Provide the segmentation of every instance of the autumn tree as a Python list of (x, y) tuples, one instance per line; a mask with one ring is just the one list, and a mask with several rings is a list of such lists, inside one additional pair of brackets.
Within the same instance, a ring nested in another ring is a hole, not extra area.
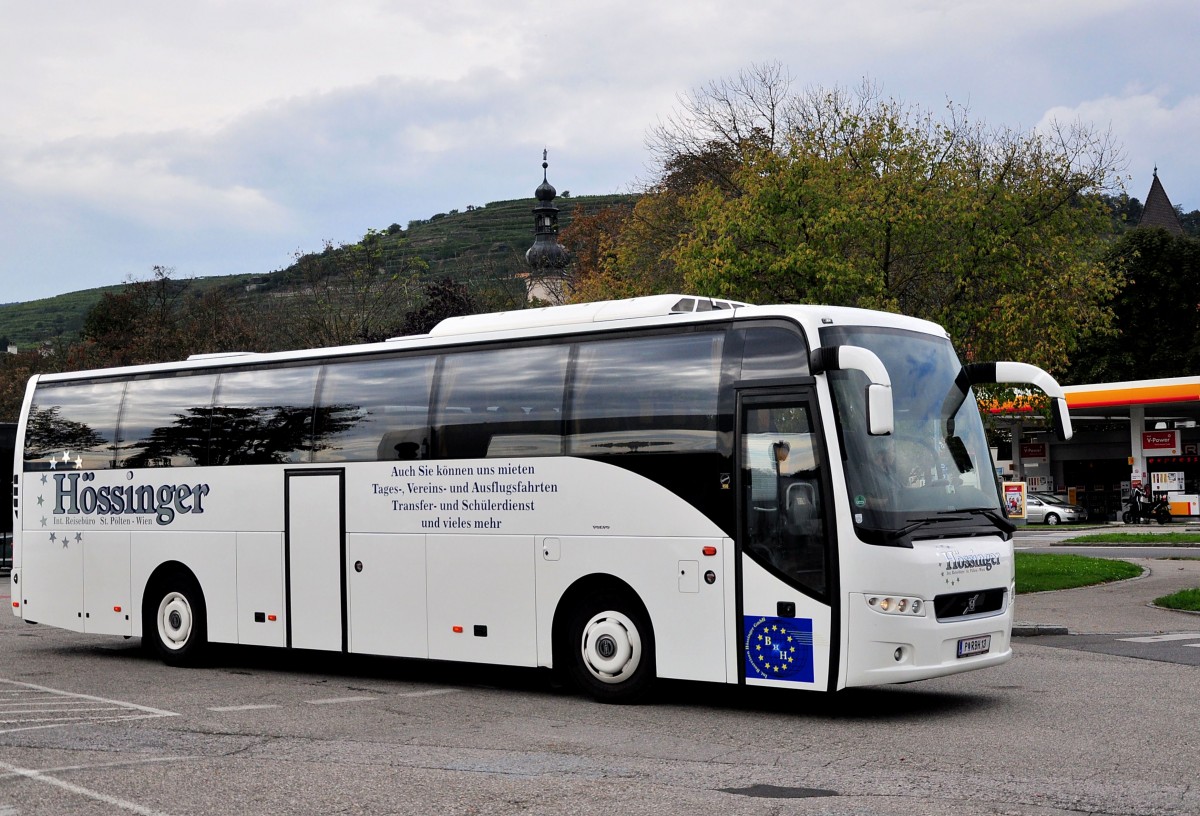
[(29, 379), (34, 375), (59, 371), (64, 367), (65, 351), (62, 347), (52, 347), (21, 351), (15, 354), (0, 354), (0, 422), (17, 422)]
[[(566, 270), (568, 291), (573, 301), (581, 302), (646, 294), (665, 282), (645, 279), (644, 271), (654, 269), (653, 262), (633, 262), (628, 255), (631, 250), (644, 250), (652, 244), (651, 233), (661, 225), (663, 200), (658, 200), (660, 209), (656, 212), (638, 208), (635, 203), (621, 203), (589, 214), (579, 205), (574, 210), (570, 223), (561, 233), (561, 241), (571, 254), (571, 263)], [(653, 224), (647, 223), (647, 215), (653, 216)]]

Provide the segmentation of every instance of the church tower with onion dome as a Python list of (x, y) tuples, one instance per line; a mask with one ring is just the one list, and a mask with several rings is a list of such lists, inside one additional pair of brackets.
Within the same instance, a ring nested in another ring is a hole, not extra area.
[(547, 181), (548, 152), (543, 150), (543, 182), (535, 189), (536, 205), (532, 211), (534, 218), (534, 243), (527, 251), (525, 257), (529, 270), (526, 279), (528, 297), (558, 305), (564, 303), (567, 296), (565, 271), (570, 261), (570, 254), (558, 241), (558, 209), (553, 203), (558, 191)]

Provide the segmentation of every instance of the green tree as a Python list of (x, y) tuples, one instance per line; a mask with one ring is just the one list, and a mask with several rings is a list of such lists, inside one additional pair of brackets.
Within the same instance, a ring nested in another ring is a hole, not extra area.
[(174, 279), (171, 268), (156, 265), (150, 279), (131, 281), (118, 293), (105, 293), (85, 317), (80, 341), (69, 348), (67, 364), (69, 368), (92, 368), (131, 365), (183, 359), (193, 354), (233, 351), (266, 351), (270, 344), (263, 323), (246, 314), (242, 304), (234, 300), (228, 292), (217, 288), (201, 289), (192, 281)]
[(1184, 232), (1191, 237), (1200, 237), (1200, 210), (1195, 210), (1185, 213), (1181, 207), (1176, 207)]
[(472, 314), (476, 312), (474, 299), (466, 286), (449, 278), (442, 278), (427, 284), (422, 301), (407, 314), (404, 324), (404, 334), (425, 334), (440, 322), (447, 318)]
[(1115, 333), (1092, 338), (1086, 342), (1071, 367), (1069, 380), (1075, 383), (1106, 382), (1190, 375), (1200, 369), (1200, 297), (1195, 283), (1200, 279), (1200, 239), (1184, 235), (1174, 235), (1161, 228), (1137, 228), (1127, 232), (1114, 242), (1106, 255), (1104, 263), (1113, 273), (1122, 275), (1127, 283), (1114, 302)]
[[(600, 270), (608, 278), (588, 294), (661, 286), (757, 302), (822, 302), (896, 311), (940, 322), (976, 359), (1017, 358), (1061, 371), (1083, 335), (1104, 330), (1111, 316), (1106, 306), (1121, 282), (1099, 263), (1111, 213), (1098, 196), (1116, 186), (1119, 157), (1109, 138), (1080, 125), (1056, 127), (1042, 134), (988, 129), (951, 104), (942, 118), (884, 97), (868, 83), (856, 92), (811, 90), (797, 96), (786, 93), (787, 77), (762, 70), (729, 84), (713, 86), (686, 105), (699, 135), (678, 139), (672, 163), (669, 136), (687, 132), (681, 122), (657, 144), (662, 170), (658, 186), (639, 202)], [(639, 235), (638, 208), (653, 211), (665, 201), (672, 228)], [(745, 89), (757, 81), (774, 84), (769, 88)]]
[(370, 229), (360, 242), (336, 246), (327, 241), (323, 252), (298, 256), (293, 273), (299, 280), (299, 287), (287, 300), (287, 315), (279, 327), (286, 344), (292, 347), (319, 347), (378, 341), (399, 333), (405, 314), (418, 299), (420, 288), (418, 284), (419, 274), (427, 267), (423, 261), (402, 251), (403, 240), (383, 241), (385, 234)]

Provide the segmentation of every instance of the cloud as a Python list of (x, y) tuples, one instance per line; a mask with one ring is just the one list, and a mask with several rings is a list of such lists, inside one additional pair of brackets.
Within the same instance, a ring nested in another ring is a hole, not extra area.
[[(17, 238), (7, 268), (50, 260), (24, 237), (45, 228), (34, 223), (53, 212), (60, 225), (104, 223), (111, 232), (108, 241), (97, 235), (89, 263), (70, 273), (96, 275), (96, 284), (82, 280), (64, 290), (117, 281), (157, 263), (176, 267), (181, 274), (215, 274), (238, 270), (264, 272), (284, 265), (294, 251), (318, 248), (322, 240), (353, 241), (367, 229), (495, 200), (530, 197), (540, 178), (541, 148), (549, 146), (558, 187), (595, 194), (624, 188), (640, 169), (643, 120), (616, 96), (600, 97), (583, 107), (571, 103), (574, 90), (554, 81), (534, 88), (503, 73), (481, 71), (456, 80), (382, 77), (360, 85), (275, 100), (210, 130), (187, 129), (74, 137), (25, 146), (8, 141), (0, 155), (0, 198), (12, 201), (5, 229)], [(249, 258), (232, 258), (233, 247), (256, 245)], [(246, 270), (269, 246), (275, 248), (268, 263)], [(148, 246), (156, 248), (149, 264), (141, 260)]]
[(170, 135), (150, 137), (132, 137), (94, 141), (75, 139), (24, 152), (9, 151), (2, 172), (14, 194), (30, 199), (69, 202), (78, 210), (92, 210), (112, 218), (140, 224), (150, 229), (184, 230), (201, 221), (231, 227), (250, 221), (269, 226), (279, 225), (284, 213), (258, 190), (236, 183), (221, 185), (202, 177), (174, 172), (168, 147), (175, 139)]
[(1125, 146), (1130, 176), (1128, 194), (1144, 201), (1150, 186), (1153, 167), (1158, 166), (1161, 180), (1170, 195), (1173, 188), (1178, 191), (1171, 201), (1187, 210), (1200, 209), (1200, 201), (1193, 196), (1200, 187), (1200, 159), (1195, 150), (1195, 134), (1200, 132), (1200, 95), (1181, 96), (1172, 101), (1170, 93), (1163, 89), (1144, 91), (1132, 89), (1120, 94), (1106, 95), (1070, 106), (1057, 106), (1046, 111), (1037, 127), (1042, 128), (1055, 121), (1062, 122), (1080, 121), (1092, 123), (1101, 129), (1111, 128), (1113, 135)]
[[(618, 0), (600, 5), (467, 0), (446, 4), (398, 4), (375, 0), (255, 0), (200, 0), (184, 5), (147, 0), (122, 0), (108, 4), (76, 4), (68, 16), (52, 4), (11, 4), (0, 32), (0, 240), (0, 276), (21, 297), (111, 283), (158, 262), (190, 274), (277, 269), (292, 251), (359, 237), (367, 230), (488, 201), (530, 196), (539, 179), (541, 149), (550, 148), (550, 181), (576, 195), (625, 191), (647, 176), (646, 132), (691, 90), (754, 65), (779, 61), (791, 71), (796, 87), (855, 87), (864, 76), (880, 82), (884, 94), (937, 111), (948, 96), (991, 125), (1021, 127), (1054, 114), (1112, 126), (1130, 154), (1134, 194), (1143, 195), (1156, 160), (1167, 188), (1185, 205), (1200, 187), (1187, 136), (1196, 132), (1195, 102), (1154, 84), (1185, 76), (1200, 10), (1193, 0), (1162, 0), (1151, 7), (1133, 0), (1011, 0), (1005, 4), (939, 0), (853, 0), (817, 6), (780, 0), (737, 5), (717, 0)], [(64, 224), (78, 257), (62, 249)]]

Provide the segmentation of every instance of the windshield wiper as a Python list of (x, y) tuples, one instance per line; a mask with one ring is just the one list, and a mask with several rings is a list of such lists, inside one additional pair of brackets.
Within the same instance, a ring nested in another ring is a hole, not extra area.
[[(1008, 540), (1016, 527), (997, 511), (985, 508), (971, 508), (971, 509), (939, 511), (931, 516), (908, 519), (904, 525), (898, 528), (880, 528), (859, 526), (857, 530), (861, 538), (868, 543), (877, 545), (913, 548), (914, 533), (924, 528), (945, 524), (972, 521), (975, 516), (982, 516), (999, 530), (1004, 540)], [(961, 529), (951, 529), (927, 537), (940, 538), (962, 533)]]
[[(995, 509), (987, 508), (968, 508), (959, 510), (943, 511), (938, 515), (949, 516), (962, 514), (981, 515), (993, 524), (1002, 534), (1005, 540), (1008, 540), (1016, 529), (1016, 525), (1011, 522), (1007, 517)], [(960, 518), (956, 520), (965, 520)]]
[(1010, 538), (1017, 528), (1005, 515), (994, 509), (981, 508), (977, 508), (966, 512), (976, 513), (982, 515), (994, 524), (1001, 532), (1005, 541)]
[(944, 518), (939, 516), (910, 519), (903, 527), (895, 528), (857, 527), (858, 531), (861, 537), (869, 543), (879, 545), (912, 548), (912, 534), (923, 527), (935, 525), (945, 522), (965, 519)]

